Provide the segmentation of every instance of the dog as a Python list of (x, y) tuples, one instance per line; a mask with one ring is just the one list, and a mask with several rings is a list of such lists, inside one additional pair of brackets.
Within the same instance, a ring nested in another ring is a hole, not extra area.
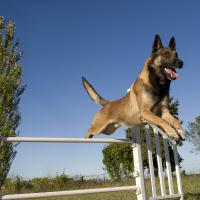
[(183, 61), (179, 59), (176, 50), (176, 42), (174, 36), (170, 39), (168, 47), (164, 48), (160, 37), (157, 33), (155, 37), (152, 48), (152, 53), (146, 60), (144, 65), (135, 82), (131, 86), (126, 95), (119, 99), (114, 101), (109, 101), (100, 96), (90, 83), (82, 76), (82, 83), (91, 99), (102, 107), (95, 115), (93, 119), (92, 124), (87, 133), (86, 138), (90, 138), (101, 133), (109, 135), (113, 133), (116, 129), (123, 125), (127, 127), (134, 127), (144, 125), (148, 123), (153, 124), (164, 130), (171, 139), (176, 141), (185, 140), (185, 133), (181, 126), (181, 122), (170, 114), (169, 107), (169, 96), (170, 84), (172, 80), (176, 80), (178, 78), (178, 74), (176, 68), (183, 68)]

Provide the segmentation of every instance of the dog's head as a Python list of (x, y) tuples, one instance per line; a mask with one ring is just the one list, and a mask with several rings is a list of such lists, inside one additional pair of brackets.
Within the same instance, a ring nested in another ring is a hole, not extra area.
[(161, 40), (159, 35), (156, 35), (155, 38), (153, 45), (152, 53), (151, 58), (152, 58), (151, 61), (150, 69), (153, 70), (155, 75), (161, 80), (174, 80), (178, 78), (178, 73), (176, 72), (176, 68), (182, 68), (183, 66), (183, 61), (178, 58), (178, 55), (176, 51), (176, 45), (175, 38), (173, 37), (170, 39), (168, 47), (166, 48), (163, 47)]

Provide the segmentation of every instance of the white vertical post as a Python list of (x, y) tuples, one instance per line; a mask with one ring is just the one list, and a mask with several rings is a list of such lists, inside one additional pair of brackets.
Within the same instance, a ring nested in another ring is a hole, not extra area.
[(155, 197), (157, 196), (155, 181), (154, 169), (153, 162), (152, 153), (151, 140), (150, 133), (150, 129), (149, 125), (146, 125), (145, 128), (146, 140), (148, 155), (148, 160), (150, 173), (151, 185), (152, 192), (152, 196)]
[(141, 144), (140, 133), (140, 129), (138, 128), (134, 128), (133, 130), (132, 128), (132, 133), (133, 143), (132, 147), (133, 151), (134, 167), (136, 176), (135, 175), (136, 185), (141, 189), (137, 191), (136, 190), (137, 200), (146, 200), (146, 193), (144, 179), (143, 164), (141, 150)]
[(185, 199), (183, 197), (183, 193), (182, 184), (180, 171), (178, 157), (177, 149), (177, 145), (175, 144), (173, 144), (174, 158), (175, 163), (176, 175), (178, 188), (178, 192), (181, 196), (181, 200)]
[(161, 195), (164, 196), (166, 195), (166, 191), (165, 186), (164, 177), (162, 164), (162, 160), (161, 156), (160, 147), (159, 135), (158, 130), (157, 128), (153, 128), (155, 137), (156, 151), (157, 156), (158, 170), (160, 183), (161, 191)]
[(174, 189), (172, 177), (171, 168), (170, 160), (169, 155), (169, 147), (167, 139), (164, 135), (163, 137), (164, 149), (165, 153), (166, 163), (167, 174), (168, 180), (169, 192), (171, 195), (174, 194)]

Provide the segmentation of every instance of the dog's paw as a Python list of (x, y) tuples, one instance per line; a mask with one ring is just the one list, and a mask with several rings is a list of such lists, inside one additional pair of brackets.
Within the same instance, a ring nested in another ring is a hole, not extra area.
[(176, 131), (176, 130), (171, 127), (167, 127), (169, 128), (165, 129), (165, 133), (169, 136), (169, 138), (175, 141), (176, 141), (180, 140), (179, 136)]
[(184, 141), (186, 137), (184, 130), (181, 128), (180, 128), (176, 129), (176, 130), (181, 140)]
[(169, 136), (169, 138), (177, 143), (179, 140), (180, 142), (180, 137), (179, 139), (178, 135), (174, 135), (176, 136)]

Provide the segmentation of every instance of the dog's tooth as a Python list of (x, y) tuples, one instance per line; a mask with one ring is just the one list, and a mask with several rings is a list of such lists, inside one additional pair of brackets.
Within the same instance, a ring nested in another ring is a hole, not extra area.
[(120, 124), (119, 123), (115, 123), (114, 127), (115, 125), (115, 129), (116, 128), (120, 127)]

